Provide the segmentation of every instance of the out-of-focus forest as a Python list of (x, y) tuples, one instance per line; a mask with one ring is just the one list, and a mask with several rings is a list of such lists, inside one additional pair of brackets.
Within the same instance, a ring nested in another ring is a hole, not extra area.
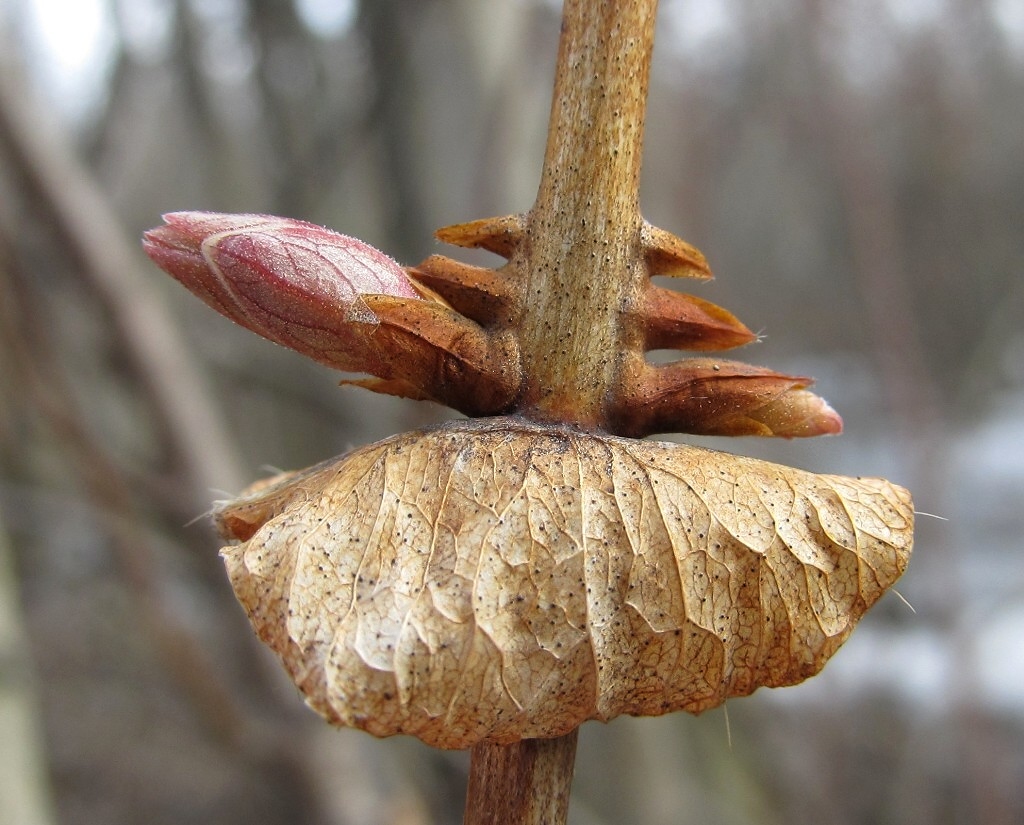
[[(298, 216), (364, 239), (409, 264), (443, 250), (430, 233), (441, 225), (530, 208), (539, 178), (560, 14), (558, 3), (535, 0), (95, 0), (85, 3), (6, 0), (0, 19), (0, 823), (89, 825), (459, 823), (468, 759), (402, 738), (383, 740), (321, 724), (254, 638), (228, 587), (204, 512), (273, 467), (299, 468), (404, 429), (445, 419), (447, 410), (336, 386), (339, 376), (229, 324), (143, 258), (137, 239), (168, 210), (203, 209)], [(1024, 821), (1024, 28), (1024, 7), (1014, 0), (661, 0), (642, 193), (646, 218), (699, 246), (718, 279), (695, 289), (765, 335), (742, 359), (818, 379), (817, 388), (846, 418), (843, 437), (803, 442), (694, 440), (826, 472), (886, 476), (912, 489), (921, 514), (909, 573), (863, 623), (821, 676), (799, 687), (762, 692), (707, 714), (583, 726), (570, 820), (574, 823), (1011, 824)], [(71, 8), (98, 8), (95, 24), (74, 29)]]

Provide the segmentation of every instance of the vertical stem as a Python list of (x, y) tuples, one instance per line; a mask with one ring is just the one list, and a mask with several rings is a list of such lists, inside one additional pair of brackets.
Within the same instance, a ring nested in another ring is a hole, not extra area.
[(464, 825), (561, 825), (566, 822), (577, 739), (577, 729), (559, 738), (526, 740), (510, 745), (480, 743), (472, 749)]
[(524, 260), (513, 265), (525, 266), (526, 306), (520, 329), (524, 373), (528, 378), (522, 401), (523, 412), (536, 419), (602, 427), (607, 422), (606, 395), (616, 382), (624, 341), (620, 312), (636, 295), (646, 275), (642, 265), (638, 195), (644, 122), (657, 0), (565, 0), (545, 163), (536, 202), (528, 217)]
[[(608, 424), (608, 391), (616, 385), (622, 357), (627, 348), (620, 315), (645, 283), (638, 196), (644, 123), (657, 0), (565, 0), (545, 161), (536, 201), (528, 217), (523, 256), (509, 262), (523, 273), (527, 291), (519, 338), (527, 383), (520, 408), (531, 418), (599, 427)], [(526, 740), (509, 746), (485, 743), (472, 748), (465, 825), (562, 825), (566, 820), (577, 738), (576, 730), (556, 739)]]

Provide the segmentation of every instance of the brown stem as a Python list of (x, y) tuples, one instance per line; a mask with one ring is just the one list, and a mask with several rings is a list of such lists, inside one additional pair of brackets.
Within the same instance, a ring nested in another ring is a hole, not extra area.
[[(531, 418), (600, 427), (609, 423), (609, 391), (616, 386), (624, 352), (637, 350), (644, 342), (623, 340), (636, 332), (622, 321), (623, 309), (640, 301), (647, 280), (638, 197), (644, 122), (657, 0), (618, 3), (611, 0), (565, 0), (545, 161), (536, 202), (527, 218), (524, 239), (509, 264), (524, 273), (526, 287), (519, 329), (525, 383), (519, 406)], [(557, 825), (566, 821), (577, 735), (577, 730), (554, 740), (527, 740), (511, 745), (482, 743), (473, 748), (465, 820), (466, 825)]]
[(471, 764), (464, 821), (464, 825), (559, 825), (566, 822), (578, 730), (557, 738), (525, 740), (509, 746), (483, 742), (471, 750)]
[(565, 0), (546, 155), (537, 200), (528, 216), (522, 262), (513, 258), (512, 267), (522, 266), (526, 286), (523, 316), (519, 324), (523, 372), (527, 378), (519, 408), (531, 418), (600, 427), (608, 422), (608, 391), (615, 386), (623, 352), (641, 343), (623, 340), (629, 333), (620, 318), (623, 308), (636, 302), (647, 278), (641, 246), (642, 222), (638, 202), (643, 130), (657, 1)]

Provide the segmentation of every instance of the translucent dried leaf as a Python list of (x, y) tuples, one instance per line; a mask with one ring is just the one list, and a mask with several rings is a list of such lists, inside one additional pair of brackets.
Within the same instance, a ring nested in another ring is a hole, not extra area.
[(332, 721), (383, 736), (407, 732), (436, 747), (463, 748), (485, 739), (503, 742), (560, 735), (588, 719), (704, 710), (763, 686), (791, 685), (816, 673), (847, 637), (858, 619), (902, 573), (910, 554), (913, 515), (908, 492), (883, 480), (820, 475), (695, 447), (609, 437), (506, 418), (450, 423), (438, 429), (396, 436), (316, 467), (263, 482), (218, 511), (219, 528), (234, 544), (223, 551), (231, 581), (259, 636), (277, 652), (312, 707)]

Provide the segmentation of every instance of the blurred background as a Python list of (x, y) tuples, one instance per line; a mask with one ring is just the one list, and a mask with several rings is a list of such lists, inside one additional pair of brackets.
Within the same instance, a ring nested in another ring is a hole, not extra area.
[[(394, 432), (446, 419), (447, 410), (336, 386), (338, 375), (227, 323), (144, 259), (137, 240), (164, 212), (191, 208), (299, 216), (359, 237), (411, 264), (441, 249), (430, 233), (441, 225), (530, 208), (539, 178), (560, 14), (559, 3), (530, 0), (0, 0), (0, 823), (307, 823), (318, 825), (459, 823), (469, 759), (401, 738), (382, 741), (320, 723), (254, 639), (224, 577), (206, 511), (273, 467), (299, 468)], [(1024, 814), (1024, 5), (1018, 0), (661, 0), (642, 194), (645, 217), (699, 246), (719, 278), (691, 290), (728, 308), (765, 338), (739, 358), (818, 379), (817, 388), (846, 418), (843, 437), (804, 442), (694, 440), (819, 471), (887, 476), (913, 490), (921, 514), (914, 556), (897, 595), (886, 596), (820, 676), (798, 687), (759, 693), (707, 714), (583, 726), (570, 820), (574, 823), (1022, 823)], [(448, 250), (477, 264), (495, 259)]]

